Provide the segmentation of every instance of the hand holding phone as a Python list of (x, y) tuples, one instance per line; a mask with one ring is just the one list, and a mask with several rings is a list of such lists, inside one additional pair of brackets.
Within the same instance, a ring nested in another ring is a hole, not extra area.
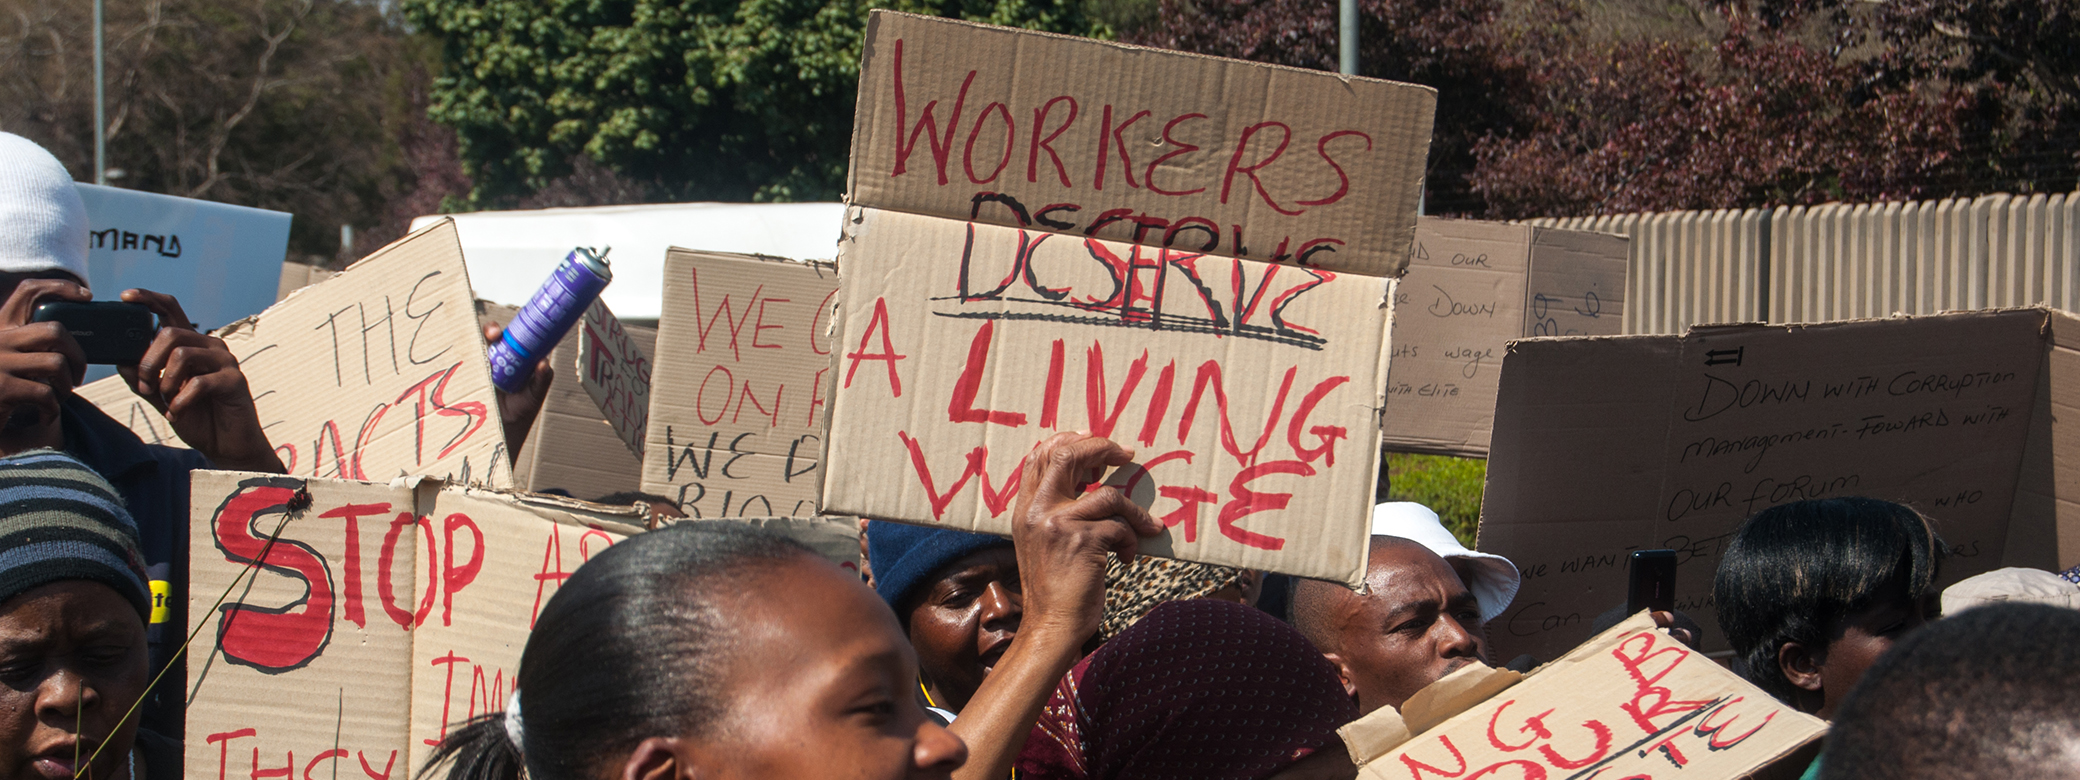
[(1626, 614), (1636, 614), (1642, 610), (1674, 612), (1674, 590), (1677, 560), (1675, 551), (1666, 549), (1652, 550), (1635, 550), (1631, 554)]
[(152, 310), (142, 305), (116, 301), (92, 301), (88, 302), (48, 301), (35, 306), (31, 322), (59, 322), (79, 345), (88, 364), (135, 365), (146, 353), (157, 329)]

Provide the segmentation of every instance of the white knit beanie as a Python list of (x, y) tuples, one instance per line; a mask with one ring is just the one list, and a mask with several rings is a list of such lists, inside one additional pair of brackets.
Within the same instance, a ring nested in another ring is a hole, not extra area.
[(29, 273), (53, 270), (66, 270), (83, 283), (88, 280), (87, 259), (90, 232), (85, 207), (70, 175), (55, 157), (32, 141), (12, 133), (0, 132), (0, 272)]

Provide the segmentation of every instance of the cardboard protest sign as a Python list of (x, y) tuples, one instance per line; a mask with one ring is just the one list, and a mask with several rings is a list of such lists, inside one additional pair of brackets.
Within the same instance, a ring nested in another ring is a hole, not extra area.
[(2080, 425), (2072, 422), (2080, 420), (2080, 317), (2066, 311), (2050, 310), (2051, 340), (2044, 362), (2032, 416), (2032, 427), (2026, 443), (2001, 566), (2022, 566), (2057, 571), (2080, 565)]
[(78, 191), (86, 207), (90, 234), (87, 281), (99, 299), (114, 300), (126, 288), (145, 288), (175, 296), (190, 319), (207, 331), (260, 312), (276, 300), (277, 286), (282, 275), (292, 215), (288, 213), (90, 184), (77, 184)]
[(533, 618), (567, 575), (591, 556), (640, 529), (633, 514), (607, 514), (604, 507), (444, 486), (430, 479), (383, 484), (225, 472), (195, 472), (192, 490), (189, 614), (201, 628), (188, 656), (186, 767), (196, 777), (333, 776), (403, 779), (419, 768), (447, 725), (504, 708)]
[[(1339, 729), (1363, 779), (1508, 777), (1731, 778), (1743, 776), (1825, 734), (1826, 723), (1790, 708), (1662, 632), (1642, 612), (1512, 685), (1515, 673), (1474, 665), (1462, 669), (1415, 696), (1401, 712), (1385, 707)], [(1449, 689), (1448, 694), (1415, 706), (1437, 689)]]
[[(549, 355), (550, 365), (558, 371), (527, 440), (514, 461), (514, 482), (535, 493), (560, 488), (581, 499), (595, 500), (611, 494), (641, 490), (641, 460), (622, 439), (585, 382), (584, 330), (582, 326), (573, 328)], [(637, 349), (646, 349), (655, 343), (655, 329), (617, 323), (623, 341)], [(511, 307), (498, 307), (509, 320)]]
[(642, 481), (644, 491), (672, 498), (691, 517), (812, 516), (818, 512), (817, 494), (830, 368), (828, 324), (839, 282), (831, 265), (749, 255), (700, 252), (675, 248), (666, 256), (663, 311), (658, 333), (649, 412)]
[(1378, 411), (1386, 370), (1388, 280), (863, 208), (850, 222), (840, 256), (838, 381), (825, 464), (824, 509), (836, 513), (1007, 534), (1023, 459), (1036, 443), (1057, 431), (1082, 429), (1140, 449), (1137, 463), (1111, 478), (1171, 527), (1142, 548), (1157, 554), (1353, 583), (1360, 581), (1377, 461)]
[(444, 221), (385, 247), (332, 278), (299, 291), (255, 317), (229, 325), (218, 333), (238, 358), (252, 390), (263, 428), (291, 474), (352, 479), (384, 479), (403, 474), (436, 476), (455, 482), (510, 486), (511, 469), (470, 288), (453, 226)]
[[(2053, 507), (2080, 484), (2023, 461), (2027, 443), (2052, 434), (2032, 429), (2052, 425), (2044, 360), (2054, 332), (2073, 319), (2041, 310), (2008, 310), (1804, 325), (1699, 327), (1682, 336), (1534, 339), (1514, 342), (1504, 362), (1478, 549), (1511, 558), (1525, 577), (1511, 610), (1488, 626), (1495, 656), (1552, 656), (1584, 639), (1595, 616), (1624, 602), (1628, 550), (1666, 548), (1678, 551), (1677, 607), (1708, 627), (1717, 621), (1710, 585), (1726, 540), (1743, 519), (1772, 506), (1805, 499), (1863, 495), (1905, 503), (1929, 515), (1956, 554), (1942, 567), (1945, 583), (2002, 565), (2043, 565), (2080, 527), (2058, 528)], [(2038, 510), (2025, 515), (2015, 497), (2022, 473), (2037, 475)], [(1707, 650), (1726, 648), (1721, 632), (1707, 631)], [(2048, 442), (2033, 450), (2050, 457)]]
[(637, 334), (624, 327), (603, 301), (595, 301), (587, 310), (577, 329), (577, 373), (584, 391), (595, 403), (615, 432), (639, 460), (642, 456), (646, 434), (652, 366), (649, 349), (655, 342), (655, 330)]
[(1486, 458), (1493, 424), (1496, 389), (1506, 342), (1521, 337), (1568, 335), (1618, 335), (1622, 330), (1628, 242), (1624, 236), (1512, 224), (1424, 217), (1418, 223), (1415, 251), (1395, 295), (1392, 357), (1383, 440), (1386, 450)]
[(1437, 96), (1427, 87), (876, 10), (868, 19), (847, 193), (852, 205), (1276, 262), (1288, 262), (1379, 276), (1396, 275), (1406, 265)]

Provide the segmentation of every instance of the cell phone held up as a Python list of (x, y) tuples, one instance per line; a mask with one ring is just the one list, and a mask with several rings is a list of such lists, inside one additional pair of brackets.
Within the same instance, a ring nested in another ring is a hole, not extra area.
[(59, 322), (82, 348), (87, 364), (130, 365), (140, 361), (148, 349), (156, 332), (155, 314), (143, 305), (114, 301), (70, 302), (55, 301), (38, 304), (32, 315), (32, 322)]
[(1677, 558), (1674, 550), (1661, 549), (1657, 550), (1636, 550), (1631, 553), (1626, 614), (1636, 614), (1642, 610), (1673, 612), (1675, 603), (1674, 594)]

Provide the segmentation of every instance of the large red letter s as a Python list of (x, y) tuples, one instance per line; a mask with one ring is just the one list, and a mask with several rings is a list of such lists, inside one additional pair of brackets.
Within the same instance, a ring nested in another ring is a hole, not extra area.
[(235, 602), (222, 605), (218, 644), (227, 660), (274, 674), (298, 669), (315, 659), (328, 644), (333, 622), (334, 592), (328, 564), (315, 550), (301, 542), (284, 538), (269, 539), (255, 532), (254, 523), (260, 516), (288, 512), (288, 505), (302, 481), (284, 478), (262, 478), (245, 481), (215, 512), (211, 523), (215, 544), (229, 562), (253, 565), (304, 583), (307, 594), (281, 607), (264, 607)]

